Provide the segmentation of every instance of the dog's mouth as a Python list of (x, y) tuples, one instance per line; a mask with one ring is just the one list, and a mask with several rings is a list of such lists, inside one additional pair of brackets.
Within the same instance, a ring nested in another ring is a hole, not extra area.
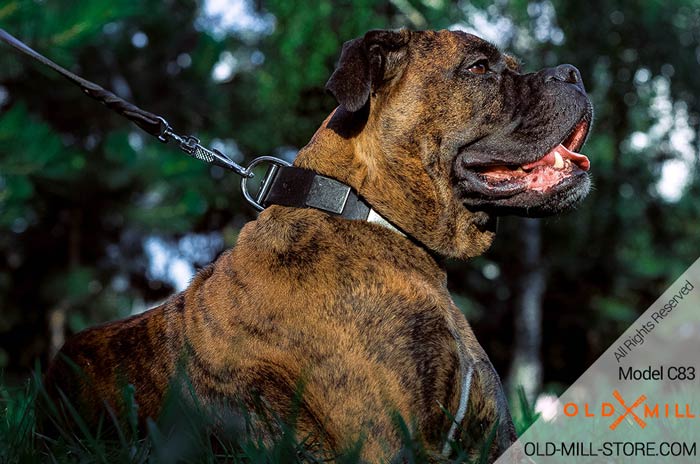
[(534, 161), (521, 164), (493, 164), (469, 166), (467, 169), (475, 174), (470, 181), (472, 189), (479, 193), (493, 197), (507, 197), (526, 191), (545, 193), (556, 188), (571, 179), (583, 174), (590, 169), (590, 161), (586, 156), (578, 152), (584, 144), (590, 128), (590, 123), (586, 118), (582, 118), (564, 139), (538, 159)]

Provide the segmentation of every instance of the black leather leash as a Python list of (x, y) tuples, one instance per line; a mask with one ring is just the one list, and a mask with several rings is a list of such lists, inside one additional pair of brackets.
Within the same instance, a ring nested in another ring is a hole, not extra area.
[[(293, 207), (318, 209), (328, 213), (349, 219), (364, 220), (381, 224), (403, 235), (400, 231), (377, 213), (349, 186), (336, 180), (305, 169), (292, 166), (286, 161), (270, 156), (257, 157), (246, 167), (239, 165), (219, 150), (204, 147), (196, 137), (178, 135), (163, 117), (146, 111), (119, 97), (106, 89), (71, 72), (42, 55), (0, 28), (0, 39), (20, 52), (49, 67), (81, 88), (83, 92), (134, 123), (146, 132), (164, 143), (174, 140), (182, 151), (192, 157), (234, 172), (241, 176), (241, 190), (246, 200), (255, 208), (260, 211), (273, 204)], [(253, 168), (263, 164), (269, 164), (268, 169), (260, 184), (258, 192), (254, 195), (248, 190), (248, 179), (254, 177)]]

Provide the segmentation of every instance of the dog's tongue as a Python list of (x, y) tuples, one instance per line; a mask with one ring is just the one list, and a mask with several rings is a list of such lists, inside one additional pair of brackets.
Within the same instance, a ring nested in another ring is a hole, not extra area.
[[(588, 171), (590, 168), (590, 161), (586, 156), (572, 151), (567, 148), (564, 145), (560, 144), (549, 152), (542, 158), (534, 162), (522, 166), (523, 169), (528, 170), (541, 165), (555, 166), (559, 168), (558, 163), (563, 163), (563, 160), (569, 160), (584, 171)], [(560, 160), (556, 159), (558, 154)]]

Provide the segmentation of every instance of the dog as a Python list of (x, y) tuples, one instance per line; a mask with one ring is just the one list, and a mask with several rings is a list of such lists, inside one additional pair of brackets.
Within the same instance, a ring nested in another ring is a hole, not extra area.
[[(589, 159), (577, 152), (586, 140), (592, 120), (592, 107), (577, 69), (568, 64), (524, 74), (516, 59), (477, 37), (461, 31), (374, 31), (344, 44), (337, 67), (325, 86), (339, 104), (297, 156), (294, 165), (346, 184), (386, 221), (382, 223), (342, 218), (318, 209), (272, 205), (241, 229), (236, 246), (198, 273), (186, 290), (143, 314), (84, 331), (67, 342), (44, 376), (49, 391), (80, 400), (84, 411), (97, 411), (104, 402), (119, 410), (119, 378), (134, 386), (140, 419), (158, 416), (172, 378), (180, 365), (200, 401), (216, 404), (236, 399), (252, 406), (258, 397), (283, 417), (294, 407), (295, 391), (303, 384), (295, 426), (300, 436), (311, 437), (332, 453), (342, 453), (361, 440), (361, 456), (368, 461), (391, 459), (402, 448), (395, 417), (402, 417), (428, 449), (449, 454), (451, 444), (461, 436), (484, 436), (495, 430), (489, 454), (493, 460), (517, 439), (499, 377), (447, 289), (443, 258), (469, 259), (485, 252), (494, 239), (494, 218), (500, 215), (546, 216), (568, 210), (586, 196), (589, 189)], [(85, 376), (74, 375), (74, 364)]]

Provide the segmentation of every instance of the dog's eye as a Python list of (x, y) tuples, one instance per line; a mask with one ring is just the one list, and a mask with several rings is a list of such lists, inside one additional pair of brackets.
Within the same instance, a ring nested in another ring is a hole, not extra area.
[(475, 74), (481, 75), (485, 74), (489, 71), (489, 67), (488, 62), (486, 59), (481, 59), (473, 64), (467, 69), (470, 73)]

